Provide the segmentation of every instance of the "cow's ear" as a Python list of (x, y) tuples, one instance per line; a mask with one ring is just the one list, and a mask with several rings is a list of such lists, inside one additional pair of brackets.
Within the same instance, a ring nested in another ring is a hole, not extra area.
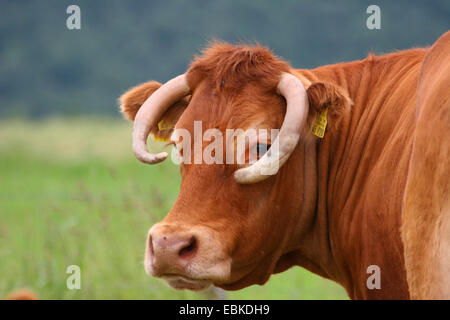
[[(137, 112), (142, 105), (161, 85), (161, 83), (155, 81), (151, 81), (136, 86), (127, 91), (119, 98), (120, 110), (123, 114), (125, 118), (131, 121), (134, 121)], [(168, 141), (178, 120), (188, 105), (188, 97), (185, 97), (168, 108), (158, 123), (158, 125), (151, 129), (151, 133), (156, 140), (164, 141)]]
[(314, 82), (307, 89), (307, 93), (309, 101), (309, 107), (308, 122), (310, 129), (317, 125), (320, 118), (326, 115), (327, 121), (327, 129), (339, 128), (338, 127), (339, 122), (345, 113), (349, 112), (353, 103), (345, 90), (337, 85), (325, 82)]

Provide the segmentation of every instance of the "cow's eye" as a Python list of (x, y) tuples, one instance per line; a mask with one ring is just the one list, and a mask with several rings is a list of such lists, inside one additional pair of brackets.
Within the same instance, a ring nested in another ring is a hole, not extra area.
[(259, 159), (261, 157), (269, 150), (270, 146), (271, 145), (265, 144), (257, 144), (256, 147), (256, 152), (258, 156)]

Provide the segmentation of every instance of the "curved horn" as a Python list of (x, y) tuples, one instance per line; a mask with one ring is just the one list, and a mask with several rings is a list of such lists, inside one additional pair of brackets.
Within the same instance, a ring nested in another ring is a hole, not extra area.
[(166, 152), (155, 154), (148, 153), (146, 142), (150, 131), (157, 123), (167, 109), (174, 103), (178, 101), (190, 93), (185, 74), (181, 75), (172, 79), (166, 83), (157, 90), (146, 100), (137, 113), (134, 121), (133, 136), (133, 151), (138, 160), (145, 163), (152, 164), (158, 163), (166, 159), (168, 155)]
[(284, 120), (278, 135), (268, 151), (256, 162), (250, 166), (237, 170), (234, 174), (235, 179), (238, 183), (245, 184), (255, 183), (263, 180), (277, 173), (279, 168), (285, 163), (295, 148), (299, 140), (300, 135), (306, 121), (309, 105), (306, 90), (301, 81), (293, 75), (288, 73), (283, 73), (277, 87), (277, 92), (286, 99), (287, 106)]

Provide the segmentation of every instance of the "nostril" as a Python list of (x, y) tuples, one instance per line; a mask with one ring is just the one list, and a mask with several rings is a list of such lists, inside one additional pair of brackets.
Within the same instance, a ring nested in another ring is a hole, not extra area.
[(148, 242), (149, 247), (150, 257), (153, 257), (154, 255), (153, 241), (151, 235), (149, 238), (149, 244)]
[(184, 259), (188, 259), (194, 255), (196, 251), (197, 247), (197, 241), (195, 237), (193, 236), (192, 236), (187, 244), (187, 245), (180, 249), (179, 254), (178, 252), (179, 257)]

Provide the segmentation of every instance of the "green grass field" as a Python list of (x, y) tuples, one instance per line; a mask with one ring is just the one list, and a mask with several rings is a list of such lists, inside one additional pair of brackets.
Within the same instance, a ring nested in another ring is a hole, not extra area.
[[(140, 164), (131, 153), (131, 124), (118, 119), (98, 118), (81, 119), (52, 119), (39, 122), (28, 122), (17, 120), (0, 120), (0, 298), (14, 289), (26, 287), (36, 292), (41, 299), (202, 299), (214, 297), (214, 292), (209, 291), (197, 293), (173, 290), (161, 280), (150, 278), (145, 274), (143, 266), (143, 254), (147, 230), (168, 212), (177, 196), (180, 181), (177, 167), (169, 161), (159, 165), (151, 166)], [(225, 293), (228, 299), (347, 299), (346, 291), (333, 282), (325, 280), (296, 266), (283, 274), (273, 276), (265, 286), (252, 286), (240, 291)], [(66, 268), (70, 265), (78, 265), (81, 269), (82, 281), (80, 290), (68, 290), (66, 286)]]

